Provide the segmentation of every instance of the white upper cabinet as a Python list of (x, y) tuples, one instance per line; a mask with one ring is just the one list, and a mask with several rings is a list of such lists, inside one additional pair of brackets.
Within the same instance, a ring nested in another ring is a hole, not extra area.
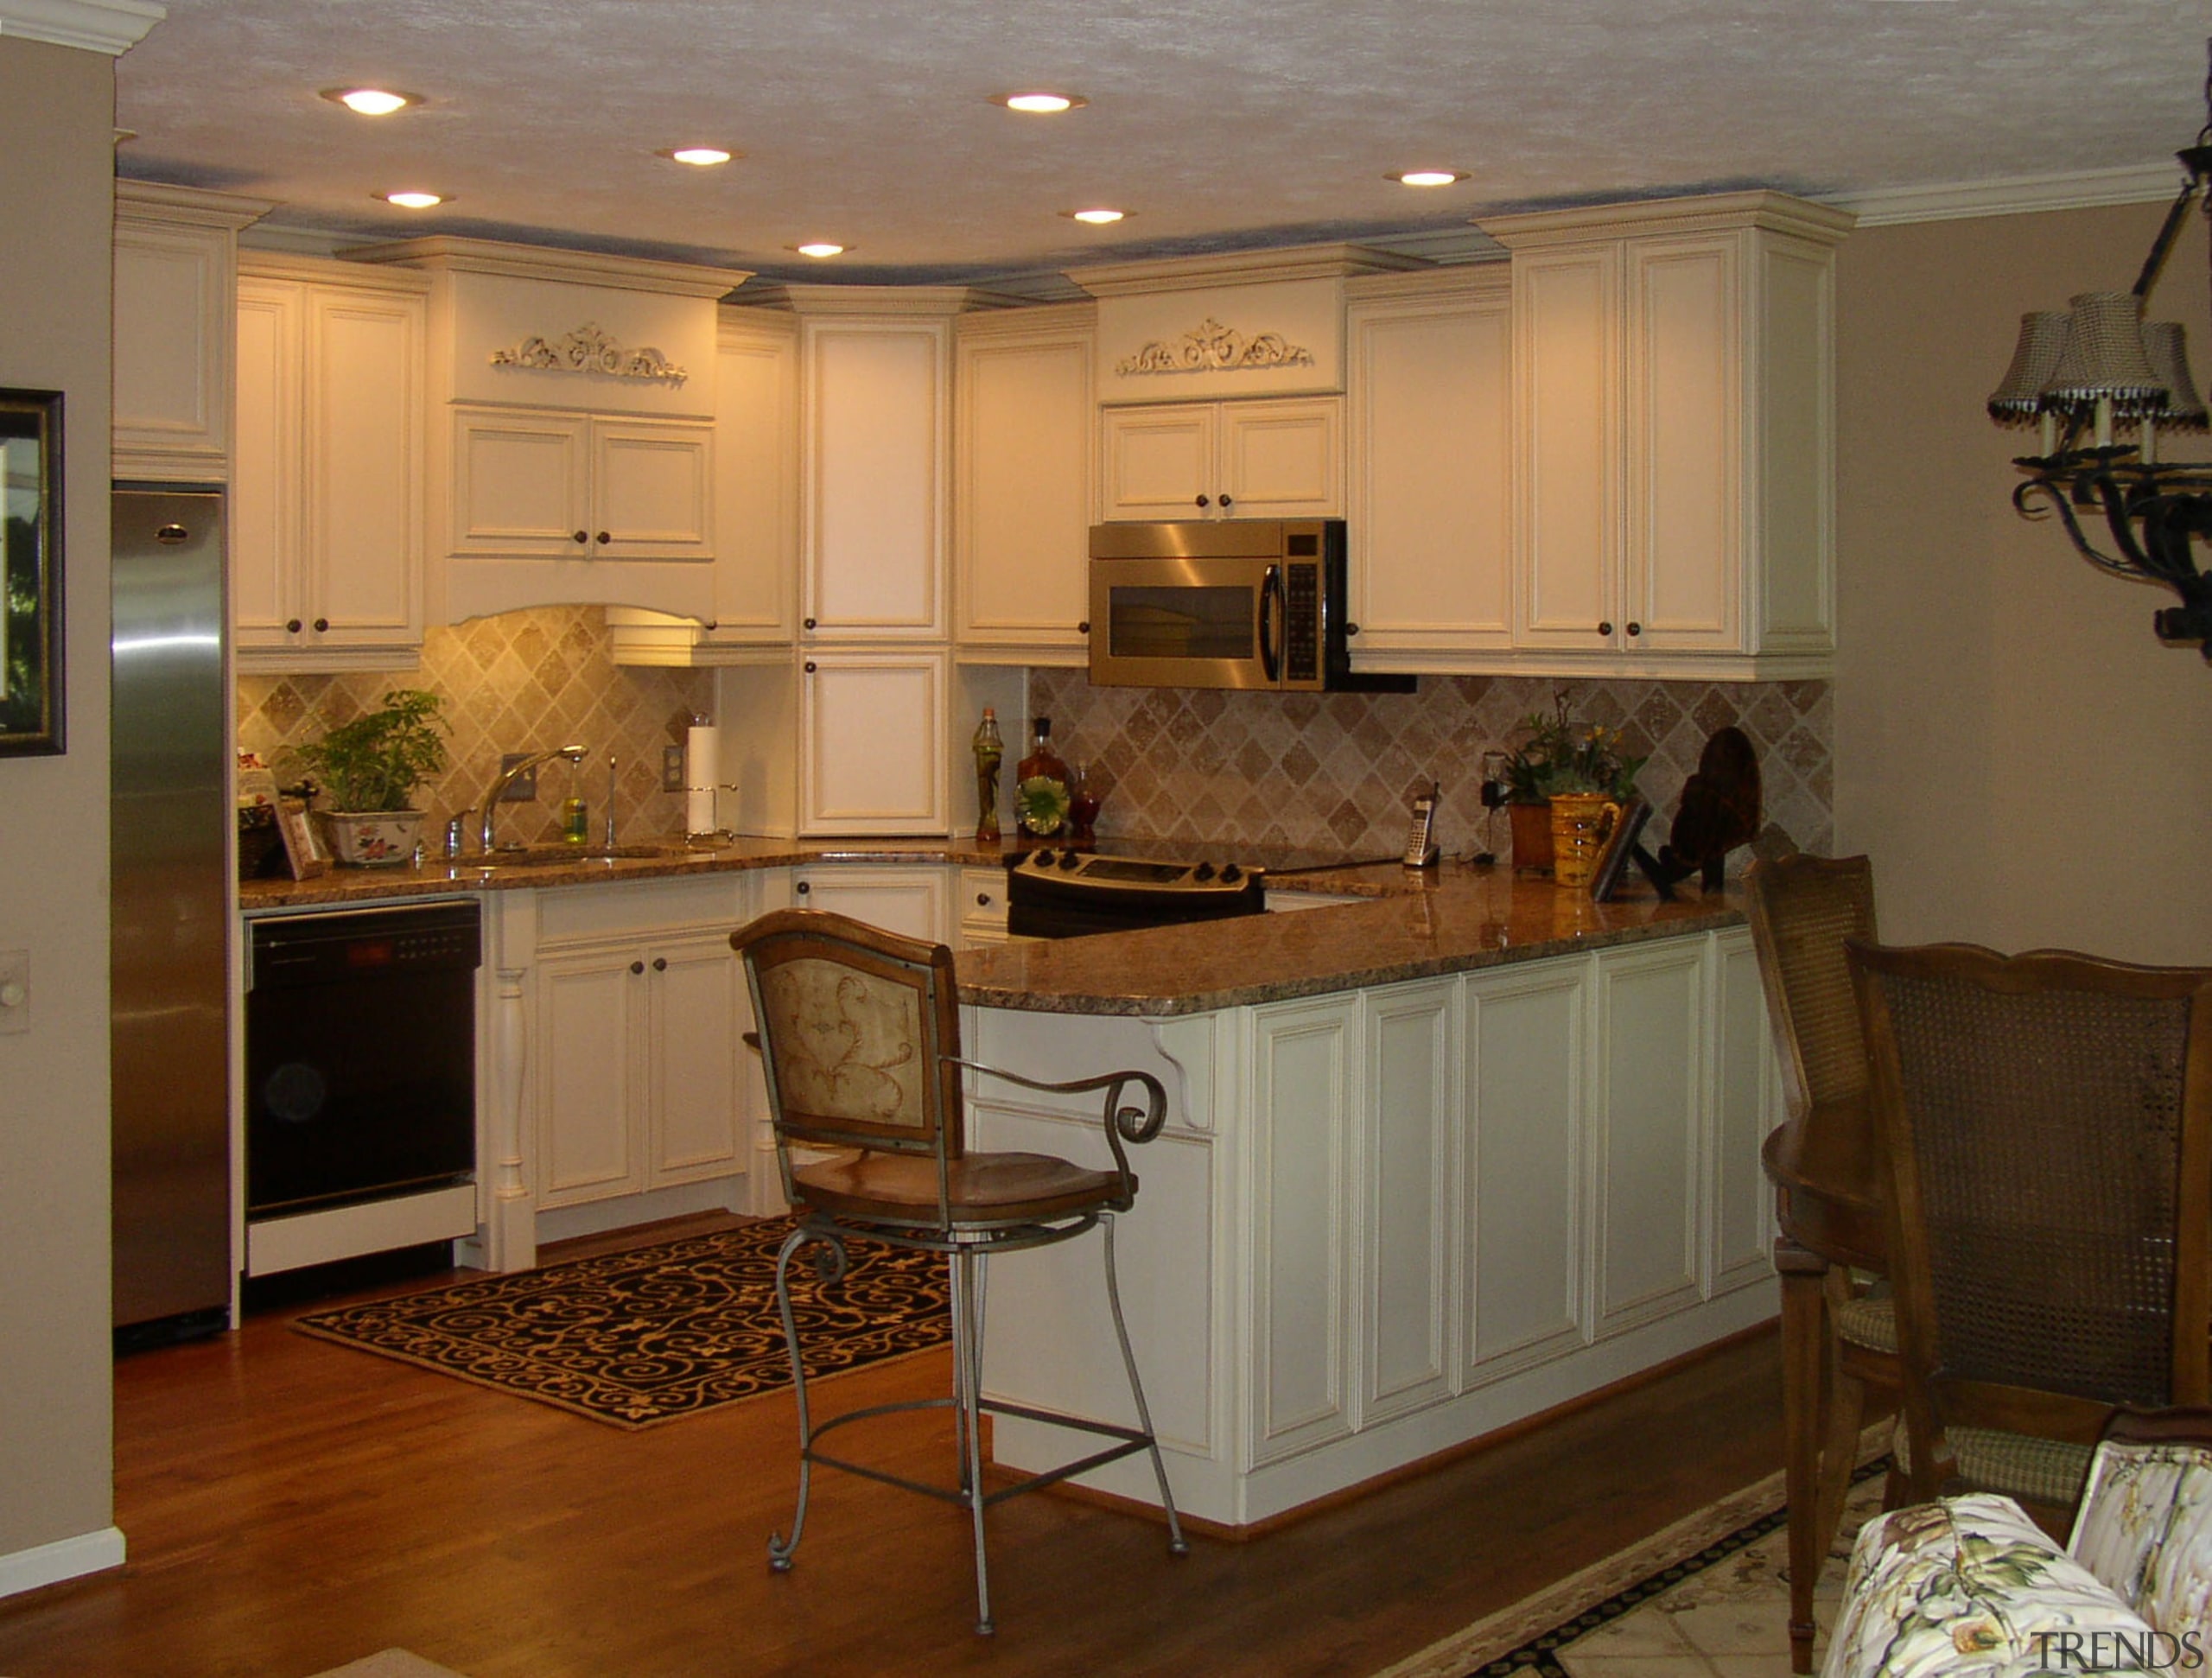
[(715, 617), (716, 305), (746, 272), (436, 237), (359, 252), (365, 261), (419, 268), (430, 275), (431, 327), (433, 615), (447, 622), (531, 605), (590, 604), (643, 607), (708, 620)]
[(267, 202), (189, 188), (125, 181), (116, 183), (113, 269), (112, 474), (115, 478), (226, 482), (232, 438), (233, 315), (237, 233), (274, 207)]
[(1512, 632), (1510, 321), (1508, 275), (1503, 264), (1490, 264), (1440, 276), (1393, 276), (1355, 282), (1349, 313), (1349, 562), (1354, 663), (1362, 669), (1436, 671), (1510, 669)]
[(956, 640), (965, 661), (1078, 665), (1087, 658), (1087, 532), (1092, 504), (1093, 306), (1076, 304), (967, 315), (957, 327), (955, 544)]
[(940, 835), (950, 832), (946, 655), (943, 651), (884, 645), (808, 651), (800, 664), (799, 709), (801, 832), (806, 836), (886, 834)]
[(944, 573), (949, 454), (950, 316), (965, 300), (964, 288), (792, 287), (790, 294), (801, 318), (803, 630), (809, 639), (947, 639)]
[(229, 527), (232, 608), (239, 664), (250, 668), (301, 671), (409, 667), (423, 639), (423, 388), (427, 283), (416, 275), (252, 252), (243, 261), (236, 302), (237, 419)]
[(1107, 408), (1101, 414), (1103, 517), (1109, 520), (1333, 517), (1343, 512), (1343, 401), (1326, 396), (1198, 404), (1168, 403)]
[(1512, 251), (1516, 551), (1514, 643), (1566, 672), (1770, 677), (1825, 674), (1833, 650), (1833, 251), (1852, 225), (1848, 215), (1770, 193), (1514, 216), (1483, 225)]

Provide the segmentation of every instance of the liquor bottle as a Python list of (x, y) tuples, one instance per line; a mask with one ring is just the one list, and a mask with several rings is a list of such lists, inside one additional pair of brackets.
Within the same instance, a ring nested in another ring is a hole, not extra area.
[(1018, 830), (1024, 839), (1042, 839), (1062, 836), (1067, 829), (1070, 806), (1067, 766), (1052, 750), (1050, 739), (1051, 725), (1049, 717), (1039, 716), (1033, 721), (1034, 734), (1030, 752), (1017, 766), (1016, 805)]
[(979, 814), (975, 835), (979, 842), (995, 842), (1001, 837), (998, 810), (999, 775), (1003, 756), (1003, 743), (994, 708), (986, 706), (971, 743), (976, 760)]

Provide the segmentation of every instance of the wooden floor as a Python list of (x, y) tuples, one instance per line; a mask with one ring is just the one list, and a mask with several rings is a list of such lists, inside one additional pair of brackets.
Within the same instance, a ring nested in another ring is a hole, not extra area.
[[(763, 1541), (788, 1522), (795, 1483), (793, 1406), (780, 1395), (635, 1433), (288, 1332), (284, 1311), (252, 1317), (239, 1333), (124, 1358), (116, 1371), (117, 1516), (131, 1558), (122, 1570), (0, 1601), (0, 1671), (13, 1678), (298, 1678), (396, 1644), (476, 1678), (696, 1678), (739, 1674), (1368, 1674), (1781, 1465), (1779, 1359), (1775, 1335), (1764, 1332), (1441, 1468), (1246, 1544), (1195, 1539), (1190, 1557), (1171, 1561), (1157, 1525), (1053, 1495), (1019, 1498), (991, 1512), (996, 1637), (976, 1637), (968, 1526), (958, 1510), (842, 1475), (823, 1474), (795, 1572), (771, 1573)], [(936, 1353), (845, 1378), (826, 1391), (837, 1408), (945, 1389), (950, 1363)], [(905, 1472), (941, 1479), (950, 1448), (934, 1417), (874, 1437)]]

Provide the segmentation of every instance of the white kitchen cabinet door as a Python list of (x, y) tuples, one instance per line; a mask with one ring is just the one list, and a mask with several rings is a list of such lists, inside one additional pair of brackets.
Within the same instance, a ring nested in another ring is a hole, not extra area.
[(453, 524), (448, 543), (451, 553), (493, 557), (583, 558), (591, 543), (589, 419), (584, 415), (556, 411), (455, 407), (453, 417)]
[(1611, 244), (1516, 257), (1512, 273), (1516, 396), (1515, 478), (1522, 556), (1516, 575), (1515, 641), (1520, 646), (1599, 653), (1616, 645), (1622, 566), (1619, 364), (1621, 256)]
[(1218, 486), (1215, 467), (1217, 404), (1175, 404), (1107, 408), (1100, 415), (1103, 455), (1103, 518), (1107, 520), (1195, 519), (1212, 514)]
[(729, 1175), (745, 1169), (747, 1144), (743, 1118), (744, 1032), (751, 1028), (750, 1001), (738, 957), (724, 936), (652, 944), (646, 963), (652, 1123), (647, 1164), (651, 1187)]
[(949, 832), (946, 700), (947, 658), (941, 652), (874, 649), (810, 651), (802, 662), (800, 679), (801, 835), (891, 834), (942, 835)]
[(303, 560), (318, 645), (412, 650), (422, 644), (423, 612), (423, 296), (311, 288), (308, 293)]
[(1713, 1025), (1713, 1109), (1707, 1138), (1708, 1163), (1702, 1177), (1712, 1187), (1703, 1274), (1706, 1297), (1772, 1281), (1773, 1196), (1760, 1157), (1764, 1139), (1781, 1120), (1780, 1077), (1756, 956), (1748, 928), (1733, 928), (1714, 936), (1708, 1014)]
[(956, 367), (955, 634), (963, 658), (976, 662), (1075, 664), (1087, 658), (1088, 527), (1090, 523), (1094, 340), (1088, 306), (1008, 315), (1049, 314), (1055, 319), (1042, 327), (999, 315), (972, 316), (960, 324)]
[(945, 634), (944, 574), (950, 404), (946, 373), (949, 328), (943, 320), (877, 320), (806, 319), (802, 327), (804, 429), (803, 526), (805, 562), (803, 629), (826, 638), (943, 639)]
[(1461, 1388), (1472, 1389), (1577, 1350), (1586, 1342), (1586, 1224), (1583, 1123), (1589, 963), (1572, 958), (1469, 976), (1465, 989), (1465, 1101), (1461, 1179), (1464, 1268)]
[(705, 638), (711, 644), (790, 644), (795, 634), (799, 546), (798, 370), (797, 338), (788, 330), (725, 321), (719, 331), (715, 364), (714, 517), (715, 521), (715, 615)]
[(1007, 875), (1003, 868), (964, 868), (958, 870), (955, 884), (957, 933), (960, 950), (995, 946), (1007, 941)]
[(1353, 1365), (1358, 1338), (1357, 1205), (1353, 1192), (1361, 1068), (1358, 1000), (1341, 996), (1320, 1001), (1264, 1007), (1252, 1012), (1251, 1245), (1253, 1357), (1247, 1439), (1250, 1466), (1273, 1461), (1351, 1433), (1357, 1425)]
[(691, 421), (594, 418), (590, 423), (590, 556), (594, 560), (705, 563), (713, 557), (713, 425)]
[(237, 651), (293, 648), (309, 614), (303, 610), (301, 418), (302, 412), (304, 293), (296, 284), (242, 276), (238, 283), (235, 332), (237, 395), (236, 439), (226, 515), (231, 615)]
[(1512, 641), (1510, 300), (1502, 276), (1493, 283), (1444, 295), (1400, 296), (1354, 304), (1348, 314), (1351, 348), (1348, 526), (1351, 620), (1359, 628), (1352, 650), (1361, 669), (1451, 670), (1465, 660), (1494, 670)]
[(1222, 404), (1217, 435), (1218, 509), (1226, 516), (1239, 518), (1300, 518), (1339, 516), (1343, 510), (1343, 404), (1340, 397), (1320, 397), (1236, 402)]
[(1455, 1176), (1458, 1095), (1457, 981), (1446, 979), (1389, 988), (1363, 997), (1364, 1153), (1363, 1306), (1360, 1425), (1365, 1427), (1448, 1398), (1452, 1389), (1453, 1249), (1457, 1236)]
[(645, 1186), (644, 1148), (648, 1095), (639, 1027), (643, 1013), (645, 959), (639, 951), (619, 948), (548, 956), (536, 974), (533, 1022), (537, 1205), (541, 1211), (639, 1192)]
[(938, 866), (838, 866), (800, 870), (792, 887), (794, 906), (835, 912), (903, 936), (930, 943), (946, 941), (946, 871)]
[(1594, 1208), (1594, 1337), (1604, 1338), (1690, 1306), (1698, 1301), (1705, 1209), (1701, 1188), (1705, 1079), (1705, 941), (1682, 938), (1601, 951), (1596, 959), (1593, 995), (1595, 1070), (1588, 1114)]

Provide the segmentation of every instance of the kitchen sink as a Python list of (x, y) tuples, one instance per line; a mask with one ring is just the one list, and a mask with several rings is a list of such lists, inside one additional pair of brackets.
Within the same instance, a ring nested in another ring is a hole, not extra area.
[(454, 868), (493, 874), (509, 870), (601, 865), (627, 859), (677, 859), (693, 854), (681, 848), (657, 845), (621, 845), (612, 847), (544, 847), (497, 851), (489, 855), (454, 859)]

